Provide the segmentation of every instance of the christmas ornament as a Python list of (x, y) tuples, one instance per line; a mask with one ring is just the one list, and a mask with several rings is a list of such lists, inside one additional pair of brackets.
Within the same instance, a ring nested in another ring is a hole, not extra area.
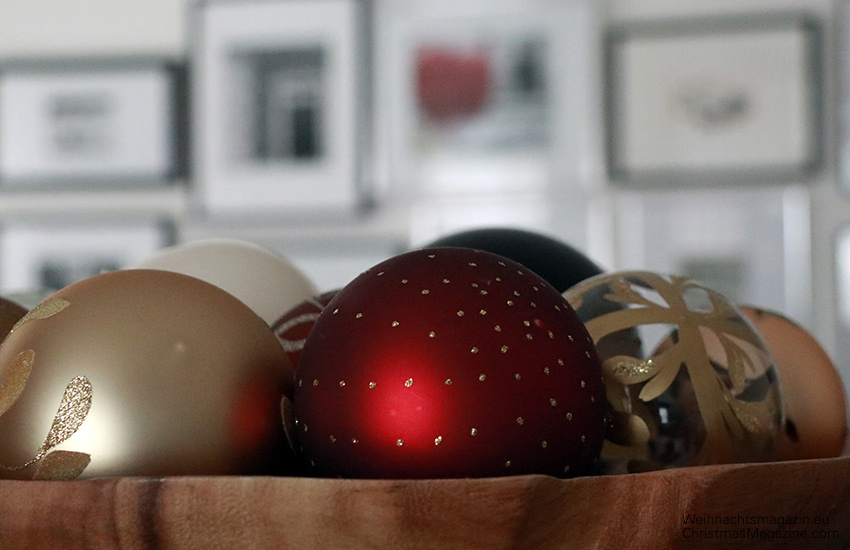
[(322, 311), (339, 290), (337, 289), (310, 298), (302, 302), (287, 312), (279, 319), (273, 323), (271, 327), (290, 359), (293, 366), (297, 368), (304, 344), (309, 333)]
[(297, 438), (305, 459), (315, 474), (346, 477), (405, 478), (479, 477), (537, 473), (563, 477), (586, 473), (599, 454), (605, 429), (606, 409), (600, 366), (589, 336), (571, 308), (553, 287), (522, 265), (492, 253), (460, 248), (437, 248), (410, 252), (391, 258), (362, 274), (337, 293), (318, 318), (304, 345), (298, 370), (294, 401)]
[(229, 292), (244, 302), (270, 325), (284, 313), (305, 299), (318, 293), (317, 289), (305, 274), (285, 258), (255, 244), (232, 239), (206, 239), (187, 243), (164, 249), (135, 267), (171, 271), (193, 276), (213, 284)]
[(786, 417), (784, 430), (778, 446), (778, 458), (782, 460), (814, 459), (840, 456), (843, 449), (847, 435), (847, 407), (843, 384), (839, 373), (827, 354), (814, 337), (802, 327), (779, 313), (749, 306), (741, 306), (741, 310), (754, 325), (762, 336), (774, 359), (778, 371)]
[(776, 370), (763, 340), (734, 304), (717, 292), (685, 278), (640, 271), (625, 271), (593, 277), (569, 289), (565, 294), (593, 338), (603, 366), (609, 403), (612, 409), (612, 426), (602, 453), (603, 470), (611, 472), (716, 463), (759, 461), (775, 459), (775, 446), (782, 421), (782, 408)]
[(58, 291), (24, 316), (0, 347), (0, 478), (70, 478), (84, 470), (85, 477), (272, 473), (285, 466), (289, 452), (280, 418), (280, 397), (291, 394), (294, 374), (288, 359), (269, 327), (246, 305), (218, 287), (187, 275), (155, 270), (123, 270), (90, 277)]
[(554, 238), (528, 230), (505, 228), (478, 228), (445, 236), (429, 244), (428, 247), (464, 247), (478, 249), (504, 256), (525, 266), (539, 275), (561, 292), (583, 280), (602, 273), (602, 269), (578, 250)]

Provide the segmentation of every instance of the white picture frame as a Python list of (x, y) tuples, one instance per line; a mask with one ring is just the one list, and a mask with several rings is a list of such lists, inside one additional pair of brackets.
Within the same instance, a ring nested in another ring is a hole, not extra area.
[(183, 175), (185, 139), (181, 125), (185, 98), (180, 96), (185, 87), (183, 66), (165, 59), (109, 58), (10, 62), (0, 66), (0, 182), (6, 188), (31, 188), (41, 186), (68, 188), (91, 187), (121, 187), (165, 184)]
[(193, 82), (193, 172), (201, 204), (210, 215), (270, 213), (305, 211), (353, 212), (368, 201), (368, 184), (364, 165), (370, 141), (367, 87), (371, 83), (368, 68), (368, 4), (361, 0), (249, 0), (245, 1), (211, 0), (194, 5)]
[(145, 217), (107, 218), (99, 219), (70, 217), (59, 219), (44, 219), (34, 216), (32, 218), (8, 221), (0, 227), (0, 290), (6, 295), (52, 292), (77, 281), (103, 272), (126, 268), (140, 263), (162, 248), (173, 244), (175, 240), (173, 224), (167, 219)]
[(820, 26), (816, 20), (801, 13), (639, 23), (612, 26), (606, 34), (606, 98), (607, 160), (609, 175), (614, 182), (641, 187), (793, 181), (809, 178), (820, 167), (823, 153), (821, 116), (822, 90)]
[[(596, 89), (587, 85), (597, 78), (599, 15), (596, 1), (510, 0), (495, 2), (488, 0), (383, 0), (376, 10), (376, 96), (378, 161), (389, 184), (415, 197), (447, 197), (485, 193), (539, 192), (588, 186), (584, 164), (596, 154), (592, 142)], [(471, 107), (457, 112), (458, 116), (434, 121), (424, 90), (424, 72), (431, 67), (438, 70), (440, 57), (447, 72), (456, 77), (456, 91), (486, 88), (478, 97), (455, 97), (456, 105)], [(471, 85), (464, 82), (477, 72), (487, 74)]]

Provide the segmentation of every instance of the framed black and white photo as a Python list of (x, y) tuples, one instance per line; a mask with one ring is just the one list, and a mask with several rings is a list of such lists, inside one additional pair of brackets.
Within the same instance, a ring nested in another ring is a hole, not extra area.
[(594, 1), (509, 0), (502, 1), (402, 0), (383, 2), (376, 14), (376, 69), (382, 86), (375, 88), (382, 158), (392, 181), (413, 188), (413, 194), (431, 196), (520, 191), (545, 191), (553, 185), (575, 185), (579, 178), (582, 160), (589, 156), (583, 130), (592, 126), (594, 88), (587, 85), (592, 81), (598, 25)]
[(364, 164), (370, 141), (367, 88), (371, 80), (368, 70), (368, 4), (363, 0), (250, 0), (246, 1), (212, 0), (195, 5), (194, 89), (194, 172), (203, 204), (211, 214), (304, 210), (351, 211), (366, 201), (367, 188)]
[(117, 219), (113, 218), (95, 220), (72, 217), (59, 219), (34, 218), (9, 221), (0, 226), (0, 289), (7, 295), (54, 291), (85, 278), (104, 272), (130, 267), (143, 261), (160, 249), (174, 243), (173, 225), (167, 220), (146, 217)]
[(766, 16), (634, 24), (614, 27), (608, 30), (606, 45), (606, 74), (607, 159), (610, 177), (621, 184), (644, 186), (771, 182), (801, 180), (815, 171), (820, 165), (822, 153), (821, 107), (820, 30), (815, 20), (802, 14), (778, 14)]
[(179, 65), (163, 59), (110, 58), (106, 59), (9, 62), (0, 66), (0, 182), (7, 187), (29, 187), (48, 184), (57, 187), (125, 187), (130, 185), (166, 183), (183, 174), (185, 141), (185, 96), (185, 70)]

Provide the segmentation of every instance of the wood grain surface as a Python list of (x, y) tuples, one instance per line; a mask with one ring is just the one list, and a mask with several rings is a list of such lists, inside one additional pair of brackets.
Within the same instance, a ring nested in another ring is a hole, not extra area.
[[(739, 548), (850, 549), (850, 456), (832, 459), (691, 468), (639, 474), (560, 480), (540, 475), (484, 479), (391, 481), (256, 477), (226, 477), (120, 478), (62, 482), (0, 481), (0, 549), (271, 549), (307, 548), (330, 549), (367, 548), (408, 549), (537, 549), (560, 548), (594, 549)], [(687, 515), (725, 524), (685, 523)]]

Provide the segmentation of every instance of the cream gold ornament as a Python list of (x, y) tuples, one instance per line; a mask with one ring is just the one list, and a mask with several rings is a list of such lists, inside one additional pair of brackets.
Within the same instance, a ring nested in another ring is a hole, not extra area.
[(305, 299), (318, 294), (318, 290), (310, 279), (296, 266), (284, 257), (256, 244), (235, 239), (220, 239), (192, 241), (161, 250), (135, 267), (171, 271), (196, 277), (226, 290), (244, 302), (269, 324), (273, 323), (285, 313)]
[(777, 373), (771, 355), (760, 336), (735, 305), (718, 292), (683, 277), (640, 271), (625, 271), (591, 277), (568, 290), (565, 295), (591, 334), (603, 364), (608, 400), (612, 410), (612, 426), (601, 456), (605, 471), (618, 472), (707, 464), (774, 460), (783, 414)]
[(290, 451), (280, 419), (280, 399), (291, 394), (294, 373), (289, 360), (268, 325), (247, 306), (220, 288), (190, 276), (160, 270), (125, 270), (94, 276), (59, 290), (21, 319), (0, 347), (0, 478), (72, 478), (81, 472), (84, 477), (153, 475), (260, 474), (285, 472), (291, 464)]

